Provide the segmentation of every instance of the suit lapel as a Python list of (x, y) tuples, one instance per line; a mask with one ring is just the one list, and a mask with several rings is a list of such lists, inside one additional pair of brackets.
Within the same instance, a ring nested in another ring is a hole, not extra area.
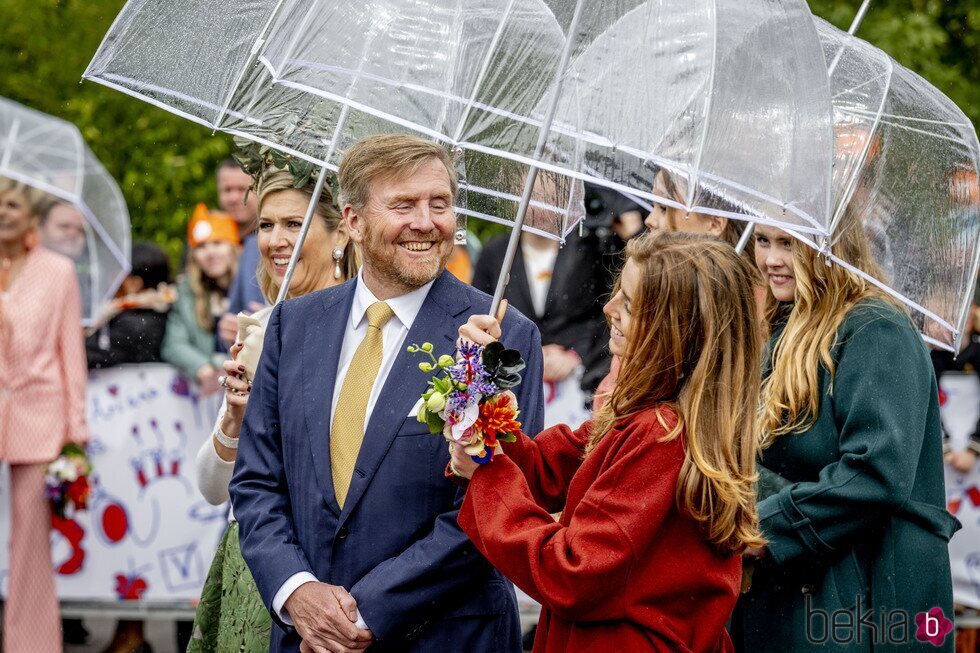
[(340, 509), (335, 496), (332, 482), (329, 441), (331, 422), (331, 405), (335, 387), (340, 354), (354, 296), (355, 284), (349, 281), (342, 292), (333, 293), (331, 298), (323, 303), (321, 317), (305, 324), (304, 361), (303, 406), (315, 473), (320, 492), (329, 507), (339, 516)]
[(573, 271), (569, 266), (578, 257), (572, 256), (571, 249), (576, 246), (569, 238), (565, 244), (560, 247), (556, 257), (551, 279), (546, 297), (544, 315), (551, 315), (556, 307), (560, 306), (563, 301), (567, 303), (567, 299), (562, 299), (561, 294), (566, 286)]
[[(406, 418), (426, 387), (430, 375), (420, 372), (418, 365), (423, 359), (405, 350), (409, 345), (431, 342), (437, 354), (454, 352), (457, 333), (454, 318), (471, 306), (469, 302), (455, 285), (463, 285), (444, 271), (433, 285), (398, 353), (369, 418), (354, 474), (340, 519), (342, 524), (362, 497)], [(407, 459), (400, 464), (413, 464)]]

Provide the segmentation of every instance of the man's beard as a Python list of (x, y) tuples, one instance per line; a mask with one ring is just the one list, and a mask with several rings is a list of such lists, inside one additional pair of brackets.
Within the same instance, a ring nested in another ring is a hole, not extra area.
[[(440, 256), (438, 261), (430, 267), (425, 266), (402, 267), (396, 264), (393, 257), (389, 258), (379, 254), (385, 243), (378, 243), (377, 248), (372, 234), (369, 230), (362, 246), (362, 254), (366, 266), (370, 268), (374, 275), (402, 287), (410, 289), (417, 289), (434, 280), (445, 267), (452, 253), (452, 248)], [(433, 248), (440, 247), (445, 241), (433, 242)], [(394, 243), (393, 248), (400, 247)]]

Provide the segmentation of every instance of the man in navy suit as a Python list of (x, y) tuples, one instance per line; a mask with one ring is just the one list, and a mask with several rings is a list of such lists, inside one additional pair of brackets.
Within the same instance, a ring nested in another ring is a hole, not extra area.
[[(436, 353), (452, 353), (458, 328), (470, 315), (489, 313), (490, 297), (456, 280), (443, 269), (452, 249), (457, 175), (443, 147), (414, 137), (399, 135), (366, 138), (350, 148), (339, 167), (340, 199), (349, 235), (361, 246), (364, 264), (356, 280), (280, 304), (271, 314), (262, 355), (244, 421), (230, 493), (241, 531), (241, 548), (263, 598), (278, 626), (272, 632), (271, 651), (333, 651), (520, 651), (520, 627), (514, 588), (477, 553), (455, 522), (462, 495), (443, 474), (450, 457), (445, 441), (415, 419), (428, 376), (417, 368), (422, 359), (405, 352), (408, 344), (432, 342)], [(503, 343), (521, 351), (527, 365), (518, 393), (524, 432), (535, 435), (543, 426), (541, 341), (536, 326), (513, 309), (503, 319)]]

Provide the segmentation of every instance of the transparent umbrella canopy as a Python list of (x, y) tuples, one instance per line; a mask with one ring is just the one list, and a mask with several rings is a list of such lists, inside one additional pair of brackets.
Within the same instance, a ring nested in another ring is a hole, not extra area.
[(247, 0), (233, 4), (180, 0), (129, 0), (87, 69), (85, 77), (127, 92), (206, 125), (276, 147), (331, 170), (349, 144), (370, 133), (408, 131), (440, 141), (456, 152), (464, 182), (460, 212), (562, 238), (583, 214), (583, 181), (606, 186), (652, 201), (677, 202), (652, 194), (653, 178), (664, 167), (685, 180), (684, 209), (776, 224), (818, 237), (829, 233), (833, 136), (826, 65), (811, 15), (804, 0), (758, 3), (735, 0), (665, 0), (588, 2), (584, 0), (371, 0), (357, 2)]
[[(460, 97), (474, 91), (481, 71), (506, 66), (512, 75), (513, 96), (526, 95), (523, 103), (537, 103), (544, 82), (531, 83), (526, 92), (518, 89), (539, 77), (553, 78), (554, 66), (545, 55), (559, 49), (564, 38), (548, 7), (538, 0), (488, 0), (484, 2), (384, 2), (350, 3), (253, 0), (226, 4), (186, 0), (130, 0), (119, 14), (83, 77), (115, 88), (207, 126), (278, 149), (330, 170), (335, 170), (344, 150), (362, 137), (379, 133), (413, 133), (434, 138), (433, 130), (424, 127), (437, 118), (419, 118), (419, 114), (443, 114), (442, 123), (460, 119), (459, 111), (451, 115), (446, 96)], [(458, 213), (510, 225), (516, 212), (519, 166), (494, 165), (492, 154), (456, 149), (462, 191)], [(346, 102), (276, 78), (272, 62), (287, 59), (286, 51), (317, 45), (327, 71), (339, 65), (352, 67), (335, 89)], [(560, 241), (584, 214), (582, 185), (566, 182), (550, 196), (553, 218), (539, 230)], [(359, 103), (365, 94), (374, 94), (367, 104), (384, 106), (388, 112), (364, 111)], [(323, 21), (330, 25), (329, 33), (323, 33)]]
[(83, 325), (88, 326), (112, 297), (130, 269), (130, 219), (123, 195), (114, 180), (85, 144), (77, 127), (66, 121), (36, 111), (4, 98), (0, 98), (0, 176), (15, 180), (45, 192), (64, 205), (51, 210), (47, 219), (76, 220), (84, 233), (84, 240), (46, 243), (49, 247), (71, 257), (75, 264), (82, 292)]
[(913, 319), (928, 343), (950, 350), (958, 350), (973, 297), (980, 257), (980, 149), (975, 128), (958, 107), (940, 91), (869, 44), (817, 18), (816, 23), (831, 76), (836, 147), (833, 174), (832, 240), (837, 241), (851, 230), (861, 229), (870, 255), (869, 261), (843, 260), (828, 253), (829, 258), (865, 278), (910, 307)]

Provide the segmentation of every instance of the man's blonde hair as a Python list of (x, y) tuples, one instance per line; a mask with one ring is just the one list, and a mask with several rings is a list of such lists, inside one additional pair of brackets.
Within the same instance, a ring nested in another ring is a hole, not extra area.
[(441, 161), (446, 167), (454, 203), (458, 192), (458, 180), (456, 171), (448, 151), (441, 145), (418, 137), (404, 134), (368, 136), (354, 144), (345, 154), (340, 163), (338, 174), (339, 186), (339, 208), (349, 205), (355, 208), (362, 208), (367, 202), (371, 182), (383, 175), (400, 178), (412, 175), (423, 165), (433, 159)]

